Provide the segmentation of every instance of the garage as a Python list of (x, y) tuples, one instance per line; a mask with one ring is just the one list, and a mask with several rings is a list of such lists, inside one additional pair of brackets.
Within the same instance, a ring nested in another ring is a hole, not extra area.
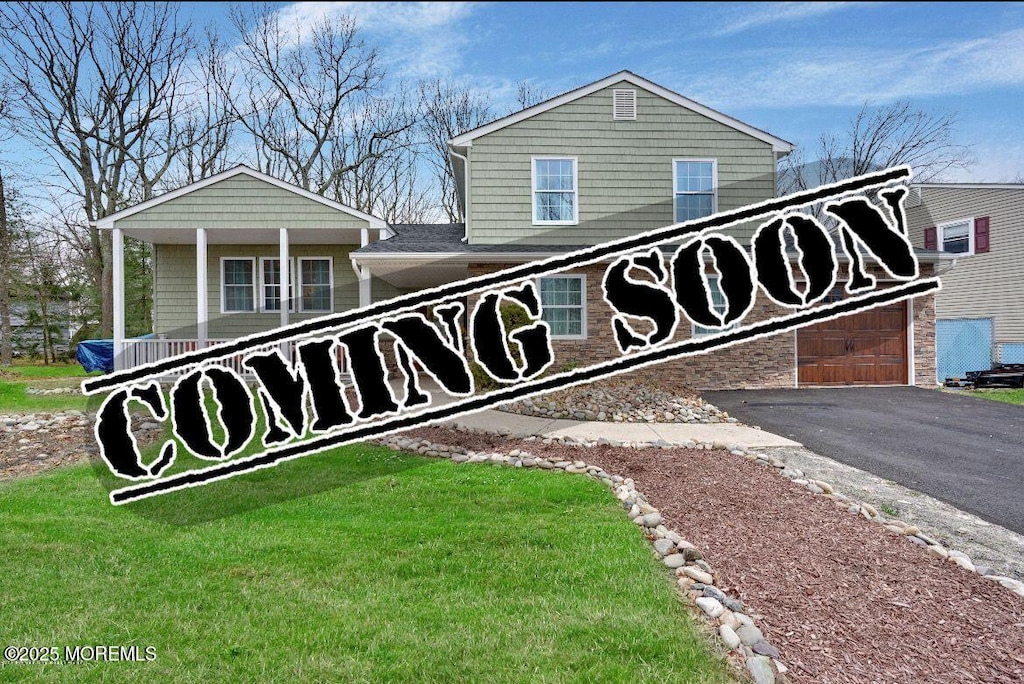
[(877, 308), (861, 313), (844, 316), (798, 330), (797, 337), (798, 382), (800, 386), (830, 385), (899, 385), (908, 383), (907, 303), (901, 302), (896, 304)]

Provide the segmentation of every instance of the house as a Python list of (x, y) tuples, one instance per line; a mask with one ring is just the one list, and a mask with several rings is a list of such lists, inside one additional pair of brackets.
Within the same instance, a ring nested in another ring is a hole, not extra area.
[(948, 377), (963, 378), (966, 371), (989, 369), (992, 363), (1024, 363), (1024, 300), (1019, 283), (1024, 262), (1024, 184), (928, 183), (913, 186), (908, 203), (908, 223), (913, 244), (928, 249), (937, 249), (956, 258), (956, 269), (941, 275), (943, 289), (936, 297), (937, 377), (940, 382)]
[[(450, 154), (465, 224), (393, 225), (242, 166), (102, 219), (97, 226), (113, 231), (115, 256), (115, 328), (121, 367), (127, 367), (241, 335), (502, 268), (775, 197), (777, 161), (792, 150), (792, 144), (624, 70), (451, 139)], [(934, 326), (932, 298), (924, 298), (698, 357), (660, 364), (656, 374), (659, 381), (701, 388), (782, 387), (829, 384), (934, 384)], [(602, 264), (539, 279), (544, 318), (550, 323), (557, 357), (583, 365), (607, 358), (614, 350), (609, 309), (601, 295)], [(154, 340), (124, 341), (120, 254), (125, 234), (154, 244)], [(764, 319), (782, 312), (762, 296), (746, 320)], [(750, 243), (756, 224), (729, 228), (734, 238)], [(942, 254), (921, 252), (924, 274), (931, 273)], [(708, 334), (697, 326), (680, 326), (677, 337)]]
[[(44, 351), (44, 329), (42, 316), (37, 302), (11, 302), (10, 311), (11, 335), (12, 352), (16, 356), (42, 356)], [(50, 302), (47, 315), (54, 352), (58, 354), (67, 354), (76, 328), (71, 304), (66, 302)]]

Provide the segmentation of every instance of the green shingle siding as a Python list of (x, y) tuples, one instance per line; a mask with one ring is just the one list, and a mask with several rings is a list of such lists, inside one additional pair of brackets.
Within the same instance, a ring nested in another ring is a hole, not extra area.
[[(771, 145), (677, 105), (629, 83), (620, 83), (476, 139), (470, 148), (471, 188), (470, 242), (480, 244), (516, 242), (540, 244), (592, 244), (673, 223), (673, 159), (690, 157), (718, 159), (718, 210), (732, 209), (775, 197), (775, 156)], [(577, 156), (579, 224), (572, 226), (532, 226), (531, 156)], [(637, 89), (637, 121), (613, 121), (611, 117), (611, 90), (620, 87)], [(749, 237), (757, 226), (744, 226), (730, 230), (739, 238)]]

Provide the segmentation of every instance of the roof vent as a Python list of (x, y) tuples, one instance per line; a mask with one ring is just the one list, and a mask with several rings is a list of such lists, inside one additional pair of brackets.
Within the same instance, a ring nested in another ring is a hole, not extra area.
[(630, 89), (613, 89), (613, 120), (636, 120), (636, 90)]

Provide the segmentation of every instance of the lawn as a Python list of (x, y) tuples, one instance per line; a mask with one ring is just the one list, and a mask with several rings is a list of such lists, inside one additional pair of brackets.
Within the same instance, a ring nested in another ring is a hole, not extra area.
[(88, 465), (0, 485), (0, 570), (4, 590), (0, 596), (0, 634), (4, 645), (112, 645), (156, 647), (155, 661), (56, 666), (0, 665), (0, 680), (81, 681), (647, 681), (730, 682), (729, 672), (694, 619), (680, 606), (670, 578), (606, 488), (586, 477), (492, 466), (463, 466), (356, 444), (222, 482), (117, 507), (108, 505), (105, 488)]
[(969, 391), (969, 395), (1016, 405), (1024, 405), (1024, 388), (1016, 389), (984, 389)]
[(62, 395), (32, 395), (25, 393), (28, 386), (47, 389), (58, 387), (77, 387), (88, 375), (102, 375), (98, 371), (87, 375), (79, 364), (30, 364), (18, 362), (13, 366), (0, 368), (0, 413), (20, 413), (42, 411), (58, 411), (66, 409), (85, 410), (88, 400), (80, 394)]

